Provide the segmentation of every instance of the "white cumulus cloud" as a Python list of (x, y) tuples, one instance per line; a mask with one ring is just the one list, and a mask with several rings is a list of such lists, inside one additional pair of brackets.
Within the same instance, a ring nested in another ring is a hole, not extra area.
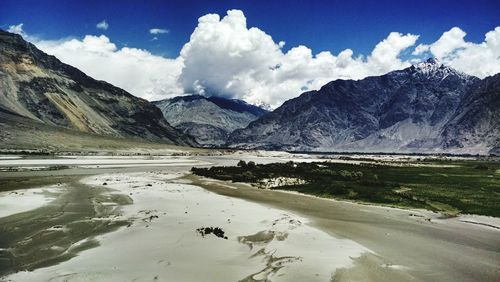
[(401, 52), (414, 45), (419, 36), (418, 35), (408, 34), (404, 35), (397, 32), (391, 32), (388, 37), (376, 45), (370, 56), (368, 58), (367, 63), (367, 67), (371, 68), (371, 71), (377, 74), (380, 73), (385, 73), (397, 69), (401, 69), (409, 66), (409, 62), (403, 62), (399, 57)]
[(426, 44), (419, 44), (412, 53), (412, 55), (416, 55), (417, 56), (429, 51), (430, 46)]
[(96, 28), (104, 30), (107, 30), (109, 28), (109, 24), (105, 21), (107, 20), (104, 20), (102, 21), (98, 23), (97, 22)]
[(448, 31), (444, 32), (442, 36), (435, 42), (429, 45), (428, 52), (445, 64), (463, 72), (483, 78), (500, 72), (500, 27), (497, 27), (493, 30), (486, 33), (484, 41), (480, 43), (474, 43), (465, 41), (466, 32), (457, 27), (454, 27)]
[(410, 64), (399, 59), (400, 52), (415, 44), (419, 36), (410, 34), (390, 33), (388, 37), (378, 44), (367, 58), (353, 56), (353, 50), (345, 50), (336, 56), (328, 52), (321, 52), (315, 55), (307, 46), (297, 46), (286, 52), (282, 50), (284, 42), (275, 42), (272, 37), (256, 27), (248, 28), (243, 11), (231, 10), (222, 19), (216, 14), (205, 15), (199, 19), (198, 25), (192, 34), (189, 42), (185, 44), (180, 52), (185, 64), (179, 79), (186, 91), (209, 95), (219, 95), (247, 100), (253, 103), (266, 103), (276, 107), (285, 100), (296, 96), (306, 89), (317, 89), (329, 81), (339, 78), (352, 78), (357, 79), (406, 67)]
[(48, 53), (55, 56), (62, 61), (80, 69), (89, 75), (97, 79), (106, 81), (124, 89), (137, 96), (150, 100), (155, 100), (170, 96), (179, 95), (184, 92), (177, 81), (182, 65), (182, 59), (169, 59), (159, 56), (154, 55), (147, 51), (139, 49), (124, 47), (120, 49), (104, 35), (96, 36), (88, 35), (81, 39), (74, 39), (59, 41), (41, 41), (35, 42), (36, 46)]

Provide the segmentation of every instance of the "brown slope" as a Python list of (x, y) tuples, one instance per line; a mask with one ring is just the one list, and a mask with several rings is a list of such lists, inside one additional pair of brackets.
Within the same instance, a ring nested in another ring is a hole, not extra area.
[[(180, 145), (196, 145), (195, 141), (190, 137), (181, 133), (168, 124), (160, 110), (145, 100), (134, 96), (125, 91), (106, 82), (93, 79), (77, 69), (61, 62), (53, 56), (48, 55), (38, 49), (32, 44), (24, 40), (21, 36), (0, 30), (0, 107), (11, 114), (23, 116), (35, 122), (57, 128), (63, 128), (86, 133), (123, 138), (136, 138)], [(0, 122), (6, 123), (9, 119), (2, 118)]]

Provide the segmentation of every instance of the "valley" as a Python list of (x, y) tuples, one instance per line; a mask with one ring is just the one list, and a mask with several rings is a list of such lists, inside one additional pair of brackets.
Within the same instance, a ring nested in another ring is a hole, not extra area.
[[(2, 215), (0, 233), (2, 251), (0, 255), (2, 278), (7, 281), (46, 280), (121, 280), (132, 277), (142, 280), (173, 278), (184, 280), (195, 280), (207, 277), (246, 281), (257, 281), (263, 278), (275, 281), (285, 281), (306, 279), (310, 281), (342, 281), (376, 276), (379, 280), (426, 281), (459, 280), (465, 276), (480, 280), (495, 280), (500, 270), (495, 266), (500, 223), (497, 218), (466, 214), (452, 216), (409, 206), (404, 209), (336, 201), (270, 189), (261, 189), (239, 182), (220, 181), (190, 174), (191, 167), (235, 166), (242, 160), (256, 163), (256, 167), (296, 164), (311, 167), (321, 161), (331, 161), (332, 165), (347, 165), (334, 162), (340, 159), (278, 152), (221, 152), (217, 155), (185, 151), (186, 155), (139, 153), (117, 156), (103, 154), (92, 156), (42, 156), (4, 155), (0, 161), (0, 167), (11, 169), (0, 173)], [(210, 235), (200, 236), (196, 229), (209, 226), (222, 228), (227, 239)], [(407, 163), (405, 158), (384, 156), (386, 162)], [(357, 161), (379, 162), (381, 159), (366, 157)], [(439, 263), (426, 263), (429, 257), (439, 258)], [(442, 161), (449, 165), (460, 164), (461, 160)], [(32, 202), (33, 206), (16, 207), (25, 201)], [(204, 267), (192, 268), (193, 261)], [(40, 196), (44, 201), (31, 201)], [(142, 243), (130, 245), (130, 240)]]
[(427, 3), (361, 3), (321, 1), (224, 1), (44, 1), (4, 0), (0, 12), (0, 282), (56, 281), (214, 281), (273, 282), (500, 281), (500, 29), (496, 1), (457, 4), (451, 1)]

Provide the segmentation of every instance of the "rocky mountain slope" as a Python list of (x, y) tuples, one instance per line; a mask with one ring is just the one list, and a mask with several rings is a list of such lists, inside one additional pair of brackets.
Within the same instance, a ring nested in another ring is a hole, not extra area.
[[(18, 35), (0, 30), (0, 123), (18, 122), (38, 124), (43, 127), (63, 128), (85, 133), (115, 137), (138, 138), (157, 141), (171, 144), (188, 145), (197, 144), (192, 138), (181, 133), (167, 123), (160, 110), (147, 101), (136, 97), (123, 90), (105, 82), (93, 79), (77, 69), (61, 62), (57, 59), (44, 53)], [(8, 135), (3, 131), (4, 138)], [(16, 128), (3, 126), (3, 128)]]
[(211, 97), (206, 97), (199, 95), (191, 95), (189, 96), (181, 96), (169, 99), (153, 102), (162, 111), (164, 116), (169, 123), (181, 131), (194, 137), (198, 143), (207, 146), (217, 146), (225, 144), (230, 133), (237, 129), (244, 128), (250, 123), (268, 112), (256, 106), (248, 104), (241, 100), (227, 99), (213, 96)]
[(500, 156), (500, 74), (486, 78), (476, 85), (476, 88), (468, 92), (461, 102), (451, 119), (444, 127), (441, 134), (443, 141), (444, 148), (462, 148), (466, 150), (471, 148), (475, 151), (485, 151), (489, 149), (490, 153), (494, 153)]
[(330, 82), (317, 91), (310, 91), (286, 102), (274, 111), (253, 122), (247, 128), (236, 130), (230, 137), (228, 143), (231, 147), (277, 149), (287, 150), (388, 152), (440, 152), (485, 153), (498, 146), (500, 121), (498, 104), (500, 99), (499, 75), (482, 80), (459, 72), (443, 65), (436, 60), (430, 59), (425, 62), (380, 76), (366, 78), (358, 81), (348, 80), (338, 80)]

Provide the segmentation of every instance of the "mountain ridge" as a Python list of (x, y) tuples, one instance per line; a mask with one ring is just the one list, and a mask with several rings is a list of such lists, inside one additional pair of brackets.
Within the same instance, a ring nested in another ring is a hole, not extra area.
[[(38, 49), (32, 44), (26, 41), (19, 35), (0, 30), (0, 106), (3, 110), (2, 115), (19, 115), (35, 122), (58, 128), (63, 128), (83, 132), (121, 138), (136, 138), (173, 144), (194, 146), (196, 142), (190, 137), (179, 132), (168, 124), (159, 110), (148, 102), (106, 82), (93, 79), (81, 71), (60, 61), (56, 57), (46, 54)], [(4, 116), (2, 120), (11, 120)]]
[[(381, 76), (373, 76), (358, 80), (335, 80), (326, 84), (318, 90), (309, 91), (285, 102), (274, 111), (250, 123), (246, 128), (237, 130), (230, 135), (227, 145), (232, 148), (269, 149), (296, 151), (348, 151), (371, 152), (457, 152), (486, 153), (495, 146), (498, 134), (486, 135), (490, 139), (485, 141), (483, 147), (473, 143), (454, 144), (448, 141), (454, 137), (449, 128), (448, 137), (443, 136), (445, 126), (464, 106), (463, 99), (476, 89), (480, 89), (485, 80), (459, 72), (438, 62), (434, 58), (401, 70), (393, 71)], [(494, 132), (498, 132), (498, 120), (493, 119), (487, 124)], [(491, 90), (492, 100), (498, 99), (500, 94), (497, 90)], [(488, 116), (498, 116), (498, 110), (492, 110)], [(464, 137), (464, 140), (475, 139), (476, 143), (481, 142), (475, 137)], [(455, 126), (454, 132), (460, 132)]]

